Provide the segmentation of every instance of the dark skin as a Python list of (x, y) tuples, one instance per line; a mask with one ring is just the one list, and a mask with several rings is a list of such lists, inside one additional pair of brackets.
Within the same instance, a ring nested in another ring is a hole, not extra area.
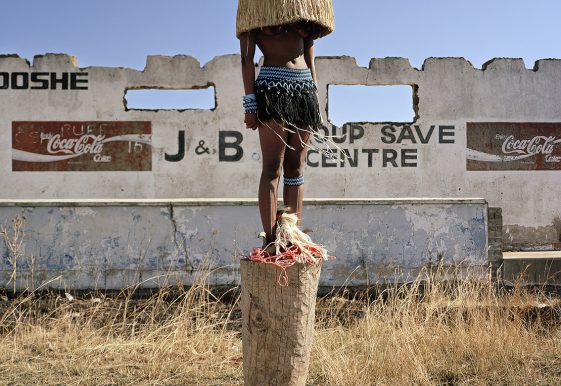
[[(256, 113), (245, 113), (245, 120), (246, 127), (253, 130), (258, 129), (263, 162), (258, 194), (261, 219), (268, 243), (274, 241), (274, 229), (276, 220), (277, 204), (277, 190), (281, 173), (290, 178), (302, 176), (304, 167), (307, 149), (303, 144), (309, 141), (310, 134), (306, 131), (298, 130), (292, 133), (284, 129), (282, 123), (272, 119), (265, 122), (259, 122)], [(301, 24), (290, 24), (281, 26), (267, 27), (240, 34), (240, 45), (242, 72), (245, 94), (251, 94), (255, 92), (254, 86), (255, 74), (254, 56), (256, 45), (264, 55), (263, 65), (302, 69), (309, 68), (314, 81), (318, 83), (314, 63), (314, 50), (313, 39)], [(296, 213), (300, 223), (301, 217), (303, 185), (299, 186), (285, 186), (283, 192), (283, 198), (285, 206), (289, 207), (291, 212)], [(287, 148), (286, 144), (294, 149)]]

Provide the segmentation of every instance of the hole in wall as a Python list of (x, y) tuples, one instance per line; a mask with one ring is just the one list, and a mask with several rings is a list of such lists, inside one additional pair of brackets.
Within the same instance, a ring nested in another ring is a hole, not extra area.
[(212, 86), (198, 89), (153, 89), (149, 88), (137, 89), (129, 89), (125, 90), (124, 101), (126, 110), (175, 110), (198, 109), (206, 109), (210, 110), (216, 108), (215, 97), (215, 88)]
[(416, 118), (415, 97), (416, 99), (416, 86), (404, 85), (378, 86), (352, 85), (328, 85), (328, 118), (330, 122), (337, 126), (350, 122), (413, 122)]

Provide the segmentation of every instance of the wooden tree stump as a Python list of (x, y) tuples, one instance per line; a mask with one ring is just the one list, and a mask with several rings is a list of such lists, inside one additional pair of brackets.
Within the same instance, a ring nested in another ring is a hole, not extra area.
[(321, 266), (310, 266), (298, 263), (287, 269), (288, 279), (288, 287), (279, 286), (278, 281), (281, 269), (272, 265), (248, 260), (241, 260), (242, 289), (241, 294), (244, 386), (295, 386), (305, 385), (308, 372), (311, 346), (314, 331), (316, 298)]

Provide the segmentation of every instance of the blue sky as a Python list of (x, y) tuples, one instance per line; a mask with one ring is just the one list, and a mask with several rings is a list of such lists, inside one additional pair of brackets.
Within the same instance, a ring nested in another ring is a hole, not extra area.
[[(234, 35), (237, 1), (233, 0), (52, 0), (2, 0), (1, 6), (2, 22), (0, 26), (0, 54), (17, 54), (30, 60), (36, 55), (48, 52), (67, 53), (77, 56), (79, 66), (121, 66), (143, 69), (147, 55), (154, 54), (170, 55), (183, 54), (194, 56), (204, 64), (215, 56), (238, 52), (238, 42)], [(371, 57), (399, 56), (408, 58), (413, 66), (420, 67), (425, 58), (436, 56), (455, 56), (464, 57), (477, 67), (494, 57), (510, 57), (523, 58), (530, 69), (538, 58), (561, 58), (561, 31), (559, 19), (561, 12), (561, 0), (473, 0), (469, 1), (447, 0), (334, 0), (336, 32), (316, 42), (316, 55), (347, 55), (355, 57), (360, 65), (367, 66)]]

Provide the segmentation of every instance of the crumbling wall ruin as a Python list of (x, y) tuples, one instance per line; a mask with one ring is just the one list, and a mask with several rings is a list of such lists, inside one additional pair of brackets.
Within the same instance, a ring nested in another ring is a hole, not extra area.
[[(413, 68), (405, 58), (375, 58), (367, 68), (358, 66), (351, 57), (318, 57), (316, 63), (319, 79), (319, 95), (325, 121), (324, 132), (342, 135), (339, 146), (351, 156), (344, 162), (333, 161), (316, 152), (308, 153), (306, 176), (306, 198), (331, 198), (478, 197), (486, 199), (491, 207), (502, 207), (503, 243), (505, 249), (560, 249), (561, 185), (561, 60), (541, 59), (529, 70), (521, 59), (493, 59), (478, 70), (463, 58), (428, 58), (420, 69)], [(238, 55), (219, 56), (201, 67), (197, 60), (188, 56), (149, 56), (144, 71), (125, 68), (79, 67), (74, 57), (62, 54), (35, 56), (32, 64), (17, 56), (0, 56), (0, 199), (185, 198), (254, 198), (260, 169), (260, 155), (257, 133), (244, 128), (240, 104), (242, 89)], [(364, 85), (410, 85), (414, 88), (415, 122), (352, 122), (336, 128), (327, 121), (328, 86), (333, 84)], [(202, 88), (215, 86), (215, 109), (162, 110), (158, 111), (128, 109), (123, 101), (126, 90), (141, 88)]]

